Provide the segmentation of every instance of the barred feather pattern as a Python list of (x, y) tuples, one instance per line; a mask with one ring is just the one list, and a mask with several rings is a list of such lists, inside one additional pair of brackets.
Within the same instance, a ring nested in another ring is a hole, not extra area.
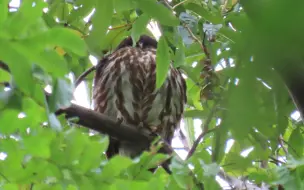
[[(94, 110), (109, 116), (124, 123), (136, 126), (139, 130), (144, 128), (153, 134), (158, 134), (170, 144), (175, 130), (179, 125), (183, 112), (186, 101), (186, 85), (180, 71), (171, 65), (166, 80), (160, 89), (156, 89), (156, 48), (151, 47), (145, 48), (128, 46), (123, 47), (101, 60), (96, 68), (96, 72), (94, 80), (93, 95), (93, 100)], [(136, 156), (149, 147), (143, 147), (137, 144), (132, 144), (120, 141), (111, 138), (109, 148), (116, 142), (117, 153), (132, 157)]]

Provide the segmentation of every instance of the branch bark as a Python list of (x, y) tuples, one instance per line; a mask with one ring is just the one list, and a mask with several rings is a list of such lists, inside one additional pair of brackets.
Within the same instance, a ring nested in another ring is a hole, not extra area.
[(64, 108), (56, 111), (55, 115), (66, 114), (67, 118), (77, 117), (80, 119), (76, 123), (84, 126), (101, 133), (107, 134), (115, 138), (125, 141), (133, 142), (135, 141), (139, 143), (146, 143), (152, 140), (146, 131), (139, 132), (136, 128), (129, 125), (124, 124), (120, 124), (116, 121), (102, 114), (86, 108), (79, 106), (73, 103), (70, 107)]
[[(154, 136), (151, 136), (147, 130), (139, 130), (134, 126), (129, 125), (118, 122), (112, 119), (107, 116), (89, 109), (79, 106), (75, 104), (71, 104), (71, 107), (63, 108), (55, 112), (56, 115), (65, 114), (67, 118), (79, 117), (76, 123), (88, 128), (104, 134), (108, 134), (108, 135), (121, 141), (126, 141), (146, 144), (148, 145), (154, 140)], [(159, 151), (163, 153), (170, 154), (174, 151), (168, 143), (164, 143), (162, 148)]]

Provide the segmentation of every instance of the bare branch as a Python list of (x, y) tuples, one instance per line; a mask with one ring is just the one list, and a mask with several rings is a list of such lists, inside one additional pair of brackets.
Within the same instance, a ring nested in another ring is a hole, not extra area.
[(93, 71), (95, 70), (95, 66), (93, 66), (84, 72), (76, 79), (75, 84), (75, 89), (85, 78), (85, 77)]
[(187, 157), (185, 158), (188, 159), (193, 155), (196, 150), (196, 149), (200, 142), (203, 137), (207, 134), (216, 130), (218, 128), (214, 128), (209, 130), (204, 130), (198, 137), (194, 142), (192, 147), (188, 153)]
[(285, 146), (284, 148), (283, 139), (282, 135), (281, 134), (278, 138), (278, 141), (279, 143), (286, 155), (288, 155), (288, 150), (287, 150)]
[(102, 114), (86, 108), (79, 106), (73, 103), (70, 107), (64, 108), (56, 111), (56, 115), (65, 114), (67, 118), (78, 117), (77, 124), (79, 124), (99, 132), (105, 134), (107, 134), (115, 138), (125, 141), (144, 143), (149, 143), (149, 140), (152, 140), (148, 133), (145, 131), (140, 132), (134, 127), (125, 124), (121, 124), (114, 120)]
[(187, 2), (189, 0), (186, 0), (182, 1), (173, 6), (172, 9), (174, 9), (179, 6)]

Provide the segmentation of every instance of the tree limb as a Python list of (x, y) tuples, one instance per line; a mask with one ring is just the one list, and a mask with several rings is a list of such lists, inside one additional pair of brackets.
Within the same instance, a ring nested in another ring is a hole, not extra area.
[(80, 75), (76, 80), (75, 83), (75, 89), (85, 78), (85, 77), (93, 71), (95, 70), (95, 66), (93, 66), (91, 67)]
[[(55, 115), (66, 114), (67, 118), (79, 117), (76, 123), (88, 128), (104, 134), (107, 134), (112, 137), (118, 139), (122, 141), (126, 141), (140, 143), (144, 143), (148, 145), (154, 140), (154, 136), (150, 135), (148, 130), (142, 129), (144, 130), (138, 130), (136, 126), (126, 125), (128, 124), (119, 123), (112, 119), (107, 116), (89, 109), (73, 104), (72, 103), (70, 107), (60, 109), (60, 110), (56, 111)], [(160, 152), (170, 154), (174, 151), (173, 150), (170, 145), (164, 142)]]
[(82, 107), (75, 104), (73, 104), (69, 107), (60, 109), (61, 110), (56, 111), (55, 115), (66, 114), (66, 118), (78, 117), (79, 120), (76, 123), (84, 126), (101, 133), (107, 134), (113, 137), (121, 140), (126, 141), (134, 142), (135, 141), (141, 143), (147, 143), (151, 138), (146, 131), (139, 132), (137, 129), (129, 125), (124, 124), (120, 124), (112, 119), (100, 113), (93, 111), (93, 110)]

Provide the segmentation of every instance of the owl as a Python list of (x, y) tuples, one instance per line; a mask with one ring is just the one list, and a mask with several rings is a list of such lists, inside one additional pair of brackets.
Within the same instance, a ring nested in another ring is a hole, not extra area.
[[(171, 144), (175, 129), (178, 127), (181, 120), (186, 102), (186, 83), (180, 71), (171, 65), (164, 83), (160, 88), (156, 88), (156, 57), (157, 41), (150, 36), (142, 35), (138, 41), (134, 45), (131, 37), (124, 39), (112, 53), (106, 56), (97, 64), (93, 84), (93, 104), (94, 110), (115, 119), (120, 122), (134, 126), (139, 130), (146, 130), (152, 135), (160, 135), (167, 143)], [(134, 158), (142, 153), (142, 151), (149, 149), (149, 146), (135, 142), (126, 142), (110, 137), (110, 142), (106, 153), (108, 158), (118, 154)]]

